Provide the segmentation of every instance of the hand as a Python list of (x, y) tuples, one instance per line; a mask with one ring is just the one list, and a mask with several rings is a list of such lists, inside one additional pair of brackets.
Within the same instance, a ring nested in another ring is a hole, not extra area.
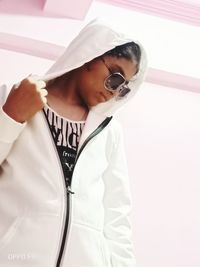
[(22, 123), (29, 120), (31, 117), (35, 115), (38, 111), (42, 109), (47, 101), (46, 97), (48, 93), (46, 89), (43, 88), (47, 85), (44, 81), (38, 79), (37, 76), (30, 75), (19, 83), (18, 85), (15, 84), (12, 88), (4, 105), (3, 104), (3, 109), (6, 114), (16, 121)]

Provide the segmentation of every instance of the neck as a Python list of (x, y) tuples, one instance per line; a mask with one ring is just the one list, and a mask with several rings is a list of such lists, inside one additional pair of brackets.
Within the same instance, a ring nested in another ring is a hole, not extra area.
[(64, 78), (59, 80), (55, 82), (47, 88), (48, 92), (48, 96), (47, 99), (53, 99), (51, 98), (57, 99), (57, 101), (64, 103), (62, 104), (66, 104), (69, 106), (80, 106), (84, 107), (85, 105), (80, 97), (77, 89), (75, 75), (76, 77), (75, 71), (73, 72), (66, 73)]
[(47, 86), (48, 93), (47, 98), (48, 105), (54, 109), (58, 114), (72, 120), (85, 120), (89, 111), (88, 107), (85, 104), (79, 96), (78, 91), (76, 85), (76, 78), (75, 80), (70, 72), (69, 74), (65, 75), (65, 78), (63, 79), (58, 80)]

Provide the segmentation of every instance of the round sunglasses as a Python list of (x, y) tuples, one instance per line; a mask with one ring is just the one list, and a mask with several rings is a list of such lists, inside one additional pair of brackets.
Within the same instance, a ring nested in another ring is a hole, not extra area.
[(116, 99), (119, 100), (125, 97), (131, 90), (128, 86), (129, 81), (127, 81), (123, 75), (119, 72), (112, 72), (112, 71), (108, 65), (106, 63), (103, 57), (100, 57), (100, 58), (108, 70), (110, 74), (105, 78), (104, 85), (105, 89), (112, 92), (118, 92)]

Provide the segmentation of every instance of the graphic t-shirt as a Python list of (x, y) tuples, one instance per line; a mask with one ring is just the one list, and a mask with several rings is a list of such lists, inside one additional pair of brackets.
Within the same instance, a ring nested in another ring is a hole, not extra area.
[(62, 166), (67, 185), (71, 183), (71, 178), (74, 166), (76, 156), (79, 142), (82, 131), (85, 124), (85, 121), (73, 121), (63, 117), (59, 115), (49, 107), (45, 105), (44, 110), (45, 114), (57, 149)]

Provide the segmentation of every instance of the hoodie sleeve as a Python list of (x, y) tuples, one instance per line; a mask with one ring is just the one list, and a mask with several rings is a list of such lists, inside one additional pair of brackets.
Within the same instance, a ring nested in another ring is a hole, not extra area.
[(105, 173), (103, 178), (105, 185), (104, 202), (105, 212), (104, 231), (104, 235), (106, 239), (109, 249), (111, 257), (111, 267), (136, 267), (136, 260), (133, 252), (132, 235), (131, 223), (130, 218), (132, 206), (132, 201), (131, 197), (129, 179), (125, 155), (122, 130), (119, 129), (119, 133), (115, 147), (112, 152), (109, 166)]
[(24, 128), (26, 124), (27, 123), (19, 123), (14, 120), (10, 117), (4, 112), (2, 107), (7, 97), (8, 93), (8, 87), (4, 85), (0, 86), (0, 166), (4, 160), (5, 160), (11, 149), (15, 141), (18, 137)]

